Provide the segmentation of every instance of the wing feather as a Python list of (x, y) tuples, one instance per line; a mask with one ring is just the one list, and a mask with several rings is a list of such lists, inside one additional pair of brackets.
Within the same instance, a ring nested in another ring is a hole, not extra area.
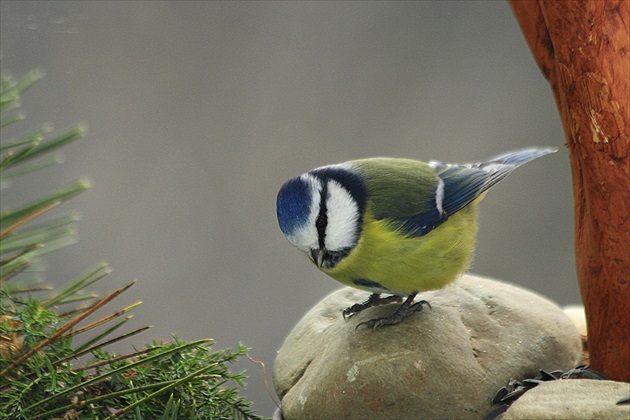
[(416, 237), (425, 235), (446, 221), (449, 217), (465, 207), (494, 185), (503, 179), (520, 165), (557, 150), (549, 148), (532, 148), (501, 155), (482, 163), (466, 164), (446, 164), (438, 162), (425, 163), (406, 159), (374, 158), (354, 162), (369, 180), (368, 191), (374, 217), (378, 220), (386, 220), (395, 228), (410, 236)]

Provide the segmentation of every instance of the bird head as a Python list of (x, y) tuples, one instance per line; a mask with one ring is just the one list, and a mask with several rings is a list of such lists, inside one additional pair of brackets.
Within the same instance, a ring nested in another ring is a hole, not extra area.
[(366, 187), (358, 171), (349, 164), (341, 164), (322, 167), (290, 179), (281, 188), (277, 197), (277, 215), (280, 228), (288, 240), (295, 246), (307, 254), (313, 263), (321, 269), (330, 269), (349, 254), (358, 242), (362, 229), (363, 214), (365, 210), (366, 196)]

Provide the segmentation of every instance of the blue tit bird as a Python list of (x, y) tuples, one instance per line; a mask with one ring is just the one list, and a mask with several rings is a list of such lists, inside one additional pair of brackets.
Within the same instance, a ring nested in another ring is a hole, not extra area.
[(519, 166), (557, 150), (550, 148), (530, 148), (501, 155), (482, 163), (462, 164), (447, 164), (434, 161), (428, 162), (397, 158), (368, 158), (317, 168), (288, 180), (281, 188), (277, 197), (277, 217), (281, 231), (292, 244), (306, 253), (312, 262), (322, 271), (345, 285), (371, 292), (369, 299), (343, 310), (344, 319), (370, 307), (405, 300), (392, 315), (373, 319), (359, 324), (372, 328), (399, 323), (402, 319), (421, 309), (425, 301), (413, 302), (418, 293), (442, 288), (457, 279), (468, 267), (471, 261), (478, 225), (477, 220), (478, 204), (488, 189), (503, 179)]

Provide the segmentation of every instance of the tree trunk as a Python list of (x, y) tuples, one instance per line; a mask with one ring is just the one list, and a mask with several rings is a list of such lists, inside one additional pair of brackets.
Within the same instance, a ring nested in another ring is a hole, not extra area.
[(630, 109), (630, 2), (622, 0), (509, 0), (539, 67), (551, 85), (563, 124), (570, 156), (573, 180), (575, 248), (578, 281), (587, 316), (590, 366), (615, 380), (630, 382), (630, 166), (629, 151)]

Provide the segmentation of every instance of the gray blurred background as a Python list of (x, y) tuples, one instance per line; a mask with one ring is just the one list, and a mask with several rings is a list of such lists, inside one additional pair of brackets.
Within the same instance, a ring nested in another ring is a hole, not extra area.
[[(275, 217), (275, 196), (285, 179), (320, 165), (379, 155), (462, 162), (480, 160), (505, 151), (533, 145), (554, 145), (560, 152), (528, 164), (492, 190), (482, 205), (477, 251), (472, 271), (527, 287), (564, 305), (580, 302), (574, 269), (571, 179), (564, 137), (550, 88), (538, 70), (507, 2), (200, 2), (1, 2), (1, 67), (18, 77), (35, 68), (43, 69), (47, 76), (23, 97), (28, 120), (2, 132), (3, 139), (50, 121), (61, 131), (82, 120), (89, 125), (88, 136), (62, 151), (67, 163), (15, 183), (12, 190), (3, 191), (2, 203), (22, 203), (87, 175), (94, 187), (56, 212), (80, 210), (80, 243), (48, 256), (47, 280), (60, 285), (105, 258), (115, 271), (97, 287), (102, 294), (135, 278), (141, 280), (115, 304), (117, 308), (142, 299), (129, 328), (152, 324), (153, 330), (111, 349), (124, 352), (154, 339), (169, 340), (174, 332), (184, 339), (215, 338), (217, 348), (234, 347), (239, 340), (252, 347), (251, 355), (272, 367), (275, 353), (290, 329), (311, 306), (341, 285), (322, 274), (281, 236)], [(248, 369), (248, 386), (244, 394), (262, 414), (270, 415), (274, 407), (265, 390), (260, 367), (245, 359), (234, 370)]]

